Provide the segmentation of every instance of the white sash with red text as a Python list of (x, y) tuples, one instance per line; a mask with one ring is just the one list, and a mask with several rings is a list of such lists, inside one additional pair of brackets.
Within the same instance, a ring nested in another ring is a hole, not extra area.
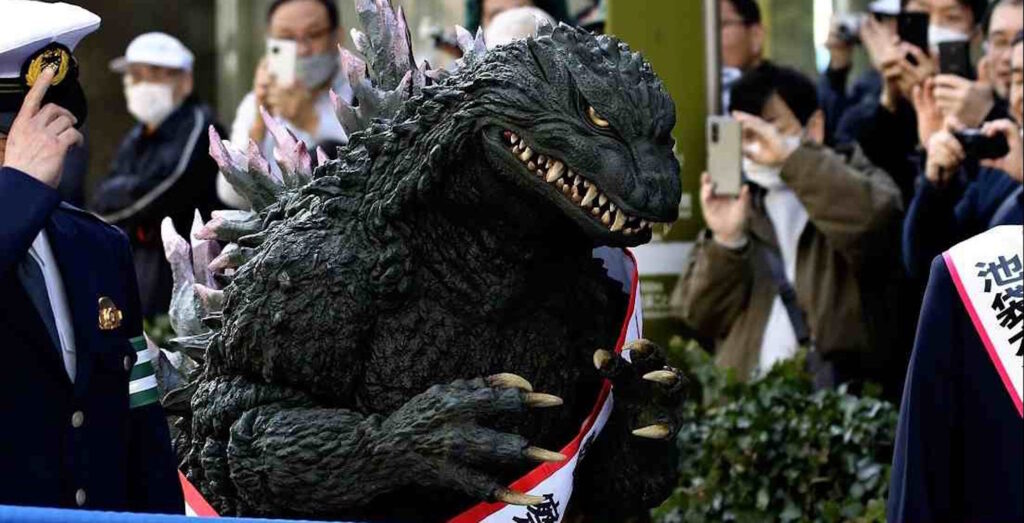
[[(585, 456), (590, 444), (598, 435), (611, 413), (613, 402), (610, 382), (605, 381), (594, 407), (582, 424), (578, 434), (559, 451), (569, 459), (561, 462), (542, 464), (509, 486), (512, 490), (543, 497), (545, 501), (539, 505), (529, 506), (518, 506), (499, 503), (481, 503), (452, 519), (449, 523), (502, 522), (508, 523), (541, 521), (556, 523), (561, 522), (573, 490), (575, 468)], [(642, 332), (642, 303), (639, 298), (638, 276), (636, 262), (631, 252), (624, 249), (599, 248), (594, 251), (595, 256), (603, 261), (609, 276), (622, 284), (624, 290), (629, 296), (628, 306), (615, 349), (619, 353), (625, 343), (641, 338)]]
[(1024, 359), (1021, 352), (1024, 345), (1024, 265), (1024, 226), (998, 226), (955, 246), (942, 255), (958, 293), (979, 336), (1019, 415), (1024, 416), (1022, 401), (1022, 388), (1024, 384)]

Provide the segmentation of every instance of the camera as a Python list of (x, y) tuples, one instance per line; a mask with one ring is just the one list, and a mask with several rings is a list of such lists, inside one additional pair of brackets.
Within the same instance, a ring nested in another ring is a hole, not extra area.
[(983, 134), (977, 129), (968, 129), (952, 133), (962, 146), (967, 157), (979, 160), (986, 159), (996, 159), (1001, 158), (1009, 154), (1009, 146), (1004, 135), (999, 134), (992, 136), (987, 136)]
[(865, 18), (865, 14), (842, 14), (837, 17), (836, 22), (836, 29), (837, 37), (843, 42), (849, 45), (855, 45), (860, 44), (860, 31)]

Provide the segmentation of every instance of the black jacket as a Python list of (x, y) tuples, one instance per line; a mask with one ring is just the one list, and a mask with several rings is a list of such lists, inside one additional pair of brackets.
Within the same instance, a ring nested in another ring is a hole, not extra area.
[(190, 97), (149, 136), (141, 124), (135, 126), (123, 140), (114, 159), (109, 176), (95, 190), (90, 207), (107, 221), (120, 227), (129, 235), (135, 254), (135, 267), (138, 275), (144, 316), (148, 318), (167, 311), (170, 298), (171, 282), (170, 270), (163, 253), (160, 237), (160, 222), (164, 217), (171, 216), (179, 233), (187, 236), (196, 209), (206, 218), (217, 205), (215, 180), (219, 168), (209, 155), (208, 129), (211, 124), (218, 128), (210, 108)]

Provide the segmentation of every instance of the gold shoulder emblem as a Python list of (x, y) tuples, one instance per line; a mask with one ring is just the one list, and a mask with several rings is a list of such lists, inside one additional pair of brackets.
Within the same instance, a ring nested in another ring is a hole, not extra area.
[(117, 308), (112, 300), (108, 297), (103, 296), (98, 299), (99, 313), (98, 321), (100, 330), (112, 330), (118, 328), (121, 324), (123, 316), (122, 312)]

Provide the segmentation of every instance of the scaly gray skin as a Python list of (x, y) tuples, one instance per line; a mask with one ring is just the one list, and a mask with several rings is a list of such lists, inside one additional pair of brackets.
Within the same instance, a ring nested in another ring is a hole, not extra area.
[[(539, 501), (504, 487), (541, 461), (563, 459), (552, 451), (569, 442), (593, 405), (604, 378), (613, 380), (615, 403), (611, 418), (578, 469), (570, 513), (595, 521), (617, 521), (660, 503), (676, 483), (673, 435), (678, 427), (683, 376), (666, 365), (661, 349), (646, 341), (632, 344), (632, 363), (602, 349), (614, 349), (629, 299), (592, 256), (594, 245), (629, 246), (650, 240), (650, 222), (674, 221), (680, 196), (679, 167), (672, 151), (673, 103), (646, 62), (617, 40), (565, 26), (543, 28), (541, 36), (482, 53), (482, 42), (460, 32), (468, 56), (452, 75), (412, 67), (404, 18), (381, 0), (356, 2), (368, 34), (355, 37), (373, 70), (372, 85), (357, 57), (342, 54), (360, 106), (339, 105), (339, 117), (354, 131), (339, 160), (321, 165), (310, 178), (306, 150), (270, 119), (267, 124), (278, 140), (283, 179), (275, 179), (260, 156), (222, 148), (215, 135), (210, 149), (231, 181), (250, 198), (258, 212), (219, 214), (193, 237), (232, 242), (210, 265), (229, 286), (214, 291), (209, 274), (180, 277), (173, 309), (181, 337), (176, 346), (205, 361), (203, 372), (189, 387), (169, 394), (167, 404), (183, 406), (178, 446), (188, 475), (221, 514), (400, 521), (441, 521), (484, 499), (527, 504)], [(172, 230), (164, 230), (169, 257), (177, 272), (187, 273), (188, 248)], [(189, 279), (207, 282), (188, 293)]]

